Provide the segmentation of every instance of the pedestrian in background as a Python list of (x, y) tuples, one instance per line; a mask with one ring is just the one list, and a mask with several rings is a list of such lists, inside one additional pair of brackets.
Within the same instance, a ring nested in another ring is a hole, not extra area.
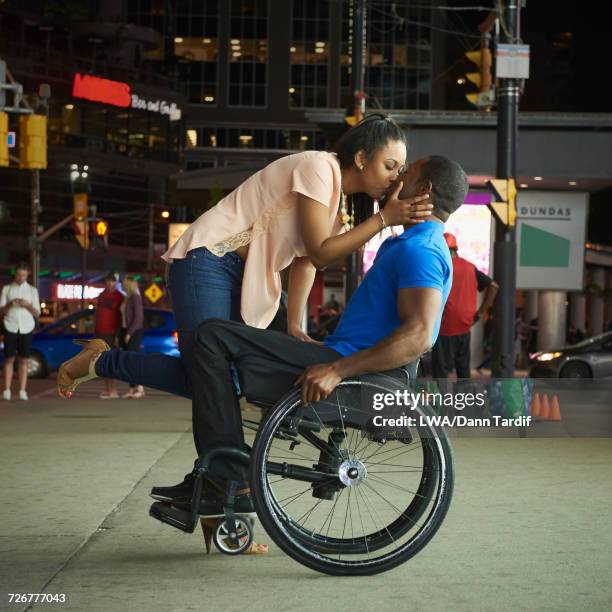
[[(125, 275), (123, 282), (123, 289), (125, 293), (125, 298), (121, 305), (122, 323), (123, 333), (121, 346), (124, 350), (135, 351), (139, 351), (141, 342), (144, 334), (144, 314), (143, 301), (140, 292), (138, 282), (132, 275)], [(141, 385), (130, 384), (130, 390), (122, 396), (125, 399), (139, 399), (145, 396), (144, 387)]]
[[(470, 350), (471, 326), (481, 319), (486, 322), (499, 287), (491, 278), (478, 270), (471, 262), (459, 257), (456, 236), (445, 232), (444, 236), (451, 253), (453, 268), (453, 278), (452, 287), (443, 313), (440, 330), (440, 334), (432, 352), (432, 372), (434, 378), (447, 378), (449, 373), (455, 368), (459, 379), (470, 379)], [(481, 306), (477, 310), (477, 294), (482, 291), (486, 291)]]
[[(105, 278), (105, 290), (98, 296), (97, 301), (95, 321), (95, 337), (104, 341), (111, 348), (116, 348), (118, 345), (118, 340), (121, 322), (121, 308), (124, 298), (123, 294), (118, 290), (117, 286), (119, 279), (119, 274), (114, 272), (109, 272)], [(100, 399), (115, 399), (119, 398), (115, 379), (104, 379), (105, 383), (105, 391), (100, 394)]]
[(15, 279), (11, 284), (4, 286), (0, 295), (0, 315), (3, 321), (4, 329), (4, 352), (5, 356), (3, 400), (11, 400), (11, 386), (13, 375), (15, 358), (18, 357), (19, 400), (28, 400), (27, 387), (28, 364), (30, 355), (32, 336), (36, 321), (35, 319), (40, 316), (41, 308), (37, 289), (26, 281), (30, 272), (29, 264), (21, 262), (16, 266)]

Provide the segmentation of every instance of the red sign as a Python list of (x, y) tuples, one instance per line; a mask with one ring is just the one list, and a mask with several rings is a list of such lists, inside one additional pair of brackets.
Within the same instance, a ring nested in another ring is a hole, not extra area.
[(128, 84), (89, 75), (82, 75), (78, 72), (74, 77), (72, 93), (73, 97), (86, 99), (91, 101), (104, 103), (121, 107), (129, 107), (132, 101), (131, 96), (131, 89)]

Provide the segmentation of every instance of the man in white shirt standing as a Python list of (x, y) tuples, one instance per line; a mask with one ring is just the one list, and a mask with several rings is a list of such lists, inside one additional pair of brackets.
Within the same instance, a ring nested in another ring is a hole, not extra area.
[(13, 376), (15, 357), (18, 356), (19, 394), (19, 400), (28, 400), (26, 388), (27, 384), (28, 363), (30, 354), (32, 335), (35, 325), (35, 317), (40, 316), (40, 303), (37, 289), (27, 282), (30, 269), (27, 263), (21, 262), (16, 266), (15, 278), (14, 282), (3, 287), (0, 296), (0, 315), (3, 319), (4, 329), (4, 351), (5, 355), (4, 372), (4, 383), (3, 400), (11, 400), (11, 384)]

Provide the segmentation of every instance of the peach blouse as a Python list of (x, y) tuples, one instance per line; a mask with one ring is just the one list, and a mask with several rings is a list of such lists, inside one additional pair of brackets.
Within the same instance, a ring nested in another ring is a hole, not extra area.
[(281, 292), (280, 271), (287, 267), (295, 257), (304, 257), (306, 253), (297, 214), (297, 194), (302, 194), (328, 207), (330, 236), (338, 234), (343, 228), (338, 209), (341, 196), (341, 175), (339, 163), (334, 153), (316, 151), (306, 151), (277, 159), (250, 177), (213, 207), (193, 222), (181, 237), (162, 257), (168, 262), (185, 258), (190, 250), (204, 246), (219, 257), (246, 244), (250, 244), (243, 275), (241, 298), (241, 315), (246, 324), (265, 329), (277, 313)]

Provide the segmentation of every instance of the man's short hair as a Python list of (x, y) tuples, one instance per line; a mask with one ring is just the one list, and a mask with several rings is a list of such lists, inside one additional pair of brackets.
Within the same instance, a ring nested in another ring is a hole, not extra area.
[(464, 202), (469, 186), (467, 177), (463, 169), (458, 163), (443, 156), (433, 155), (427, 158), (420, 168), (421, 172), (420, 180), (432, 182), (432, 192), (433, 214), (445, 222)]
[(18, 270), (23, 270), (29, 272), (31, 271), (30, 265), (25, 261), (24, 262), (23, 260), (18, 262), (15, 268), (16, 272)]

